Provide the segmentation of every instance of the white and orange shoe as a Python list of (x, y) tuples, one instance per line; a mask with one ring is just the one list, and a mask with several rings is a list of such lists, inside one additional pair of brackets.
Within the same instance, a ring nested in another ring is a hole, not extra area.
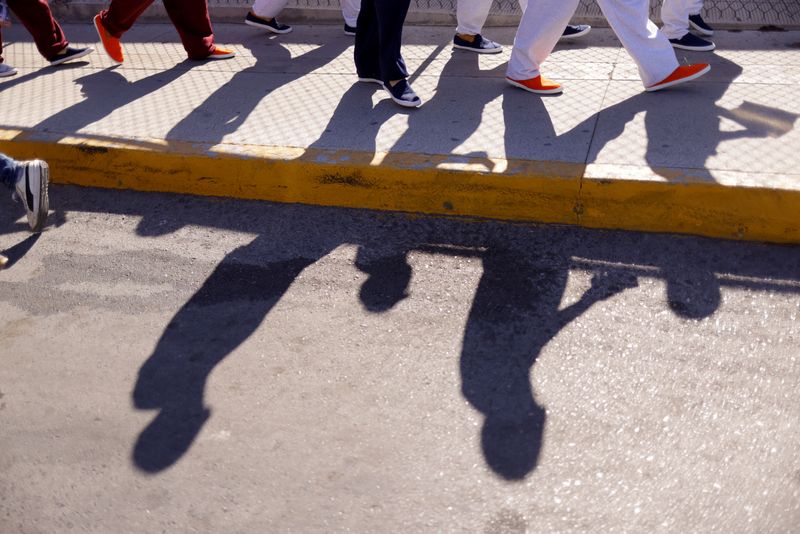
[(534, 78), (522, 80), (517, 80), (507, 77), (506, 78), (507, 83), (511, 85), (536, 94), (558, 94), (562, 92), (562, 86), (558, 83), (548, 79), (540, 75)]
[(118, 63), (123, 63), (124, 59), (123, 50), (119, 39), (111, 35), (105, 28), (102, 23), (100, 15), (98, 14), (93, 18), (94, 25), (104, 50), (112, 60)]
[(214, 49), (209, 56), (203, 59), (212, 60), (219, 60), (232, 58), (236, 55), (235, 51), (216, 45)]
[(711, 68), (709, 64), (693, 64), (689, 65), (680, 66), (673, 71), (668, 77), (661, 81), (644, 89), (649, 92), (657, 91), (696, 79), (709, 72)]

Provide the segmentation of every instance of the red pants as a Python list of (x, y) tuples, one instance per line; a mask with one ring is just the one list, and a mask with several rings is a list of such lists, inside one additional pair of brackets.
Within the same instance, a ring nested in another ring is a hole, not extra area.
[[(206, 0), (163, 0), (164, 6), (172, 22), (179, 34), (184, 47), (190, 59), (203, 59), (210, 55), (214, 49), (213, 33)], [(108, 32), (115, 37), (120, 38), (124, 32), (128, 31), (140, 15), (152, 4), (153, 0), (111, 0), (109, 8), (100, 13), (102, 23)]]
[[(39, 51), (46, 59), (51, 60), (69, 44), (59, 24), (53, 17), (47, 0), (8, 0), (7, 4), (9, 8), (32, 35)], [(0, 32), (0, 62), (2, 62), (2, 36)]]

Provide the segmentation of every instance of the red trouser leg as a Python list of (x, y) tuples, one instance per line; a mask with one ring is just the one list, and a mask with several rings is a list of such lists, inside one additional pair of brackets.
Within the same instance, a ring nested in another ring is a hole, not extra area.
[(206, 0), (164, 0), (164, 5), (171, 20), (178, 32), (184, 47), (190, 59), (203, 59), (210, 55), (214, 49), (214, 37)]
[[(44, 0), (8, 0), (7, 5), (13, 11), (20, 21), (32, 35), (39, 51), (46, 59), (51, 60), (69, 44), (58, 22), (53, 17), (48, 2)], [(0, 45), (0, 53), (2, 50), (2, 45)]]
[(111, 0), (108, 9), (101, 11), (100, 15), (101, 21), (106, 30), (114, 37), (119, 38), (127, 31), (131, 28), (140, 15), (152, 4), (153, 0)]

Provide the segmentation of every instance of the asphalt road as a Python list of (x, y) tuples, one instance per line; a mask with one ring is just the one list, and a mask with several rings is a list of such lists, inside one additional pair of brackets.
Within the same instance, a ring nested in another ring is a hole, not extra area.
[(0, 201), (0, 250), (10, 261), (0, 273), (0, 532), (488, 532), (796, 532), (800, 521), (800, 249), (674, 236), (605, 232), (179, 196), (53, 187), (51, 227), (39, 237), (29, 237), (17, 206)]

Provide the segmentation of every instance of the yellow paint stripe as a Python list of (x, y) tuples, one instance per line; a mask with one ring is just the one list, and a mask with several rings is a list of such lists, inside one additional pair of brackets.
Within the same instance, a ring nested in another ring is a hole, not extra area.
[(682, 233), (714, 237), (800, 244), (800, 192), (725, 186), (707, 180), (696, 182), (585, 178), (586, 165), (580, 164), (401, 153), (376, 154), (352, 151), (170, 142), (162, 140), (125, 140), (78, 136), (66, 137), (11, 130), (0, 130), (0, 150), (18, 158), (43, 158), (51, 164), (53, 182), (86, 186), (193, 194), (319, 205), (581, 225), (585, 227)]

